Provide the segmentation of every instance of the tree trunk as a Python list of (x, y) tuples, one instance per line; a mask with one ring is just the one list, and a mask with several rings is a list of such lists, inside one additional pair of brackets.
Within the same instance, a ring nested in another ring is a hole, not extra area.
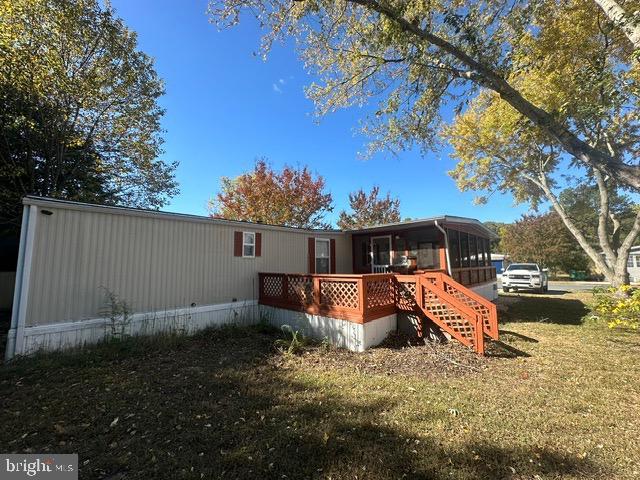
[(631, 42), (635, 50), (640, 50), (640, 26), (633, 21), (632, 14), (627, 13), (615, 0), (594, 0), (602, 9), (606, 15), (616, 26), (620, 28)]
[(625, 269), (616, 269), (614, 273), (613, 277), (610, 281), (612, 286), (616, 288), (619, 288), (630, 283), (629, 278), (628, 272), (625, 265)]

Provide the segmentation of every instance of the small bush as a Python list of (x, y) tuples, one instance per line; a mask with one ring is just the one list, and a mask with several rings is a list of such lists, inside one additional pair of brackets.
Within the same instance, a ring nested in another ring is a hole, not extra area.
[(301, 353), (305, 346), (309, 345), (309, 341), (304, 335), (298, 331), (294, 331), (289, 325), (283, 325), (282, 328), (285, 338), (276, 340), (275, 347), (282, 353), (286, 355), (293, 355)]
[(592, 309), (592, 318), (605, 322), (609, 328), (624, 328), (636, 330), (640, 329), (640, 289), (626, 285), (619, 288), (612, 287), (604, 289), (598, 289), (594, 290), (594, 303)]

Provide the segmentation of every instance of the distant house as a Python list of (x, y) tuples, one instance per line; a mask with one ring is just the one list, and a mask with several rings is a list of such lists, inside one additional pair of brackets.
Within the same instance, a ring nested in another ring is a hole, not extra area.
[(503, 254), (493, 253), (491, 255), (491, 261), (492, 265), (496, 270), (496, 275), (501, 275), (508, 265), (508, 256)]
[[(496, 269), (492, 265), (490, 242), (496, 235), (476, 219), (448, 215), (347, 231), (307, 229), (119, 207), (95, 205), (36, 197), (25, 197), (12, 315), (5, 357), (94, 343), (112, 334), (133, 335), (167, 331), (192, 332), (210, 326), (229, 324), (242, 325), (265, 319), (276, 326), (288, 325), (310, 336), (325, 338), (338, 346), (360, 351), (382, 342), (390, 331), (412, 329), (419, 335), (434, 331), (449, 335), (482, 354), (485, 336), (498, 337), (496, 306), (490, 301), (497, 297)], [(126, 303), (126, 310), (113, 301)]]
[(631, 282), (640, 282), (640, 245), (631, 248), (631, 252), (630, 253), (627, 264), (627, 268), (630, 278)]

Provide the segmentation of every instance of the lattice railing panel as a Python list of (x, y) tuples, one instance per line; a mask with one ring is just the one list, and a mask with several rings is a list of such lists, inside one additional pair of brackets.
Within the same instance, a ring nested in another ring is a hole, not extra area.
[(454, 287), (455, 286), (445, 282), (444, 289), (447, 293), (455, 298), (462, 303), (468, 306), (481, 315), (483, 319), (483, 323), (487, 329), (491, 329), (491, 320), (489, 308), (472, 298), (468, 296), (462, 291)]
[(311, 277), (301, 276), (288, 276), (288, 296), (290, 301), (302, 305), (307, 305), (313, 303), (313, 282)]
[(398, 309), (406, 311), (414, 311), (416, 304), (416, 282), (406, 282), (398, 281), (396, 285), (397, 289), (396, 304)]
[(475, 343), (474, 328), (456, 308), (450, 305), (436, 294), (425, 288), (423, 288), (423, 296), (424, 308), (441, 322), (445, 324), (460, 336), (465, 338), (472, 345)]
[(284, 276), (265, 276), (263, 280), (263, 292), (266, 297), (278, 298), (282, 297), (283, 293), (283, 284)]
[(320, 287), (321, 303), (329, 306), (355, 309), (359, 309), (359, 304), (358, 285), (356, 281), (335, 281), (322, 279)]
[(372, 308), (394, 304), (395, 299), (394, 296), (394, 279), (391, 277), (383, 279), (367, 281), (367, 307)]

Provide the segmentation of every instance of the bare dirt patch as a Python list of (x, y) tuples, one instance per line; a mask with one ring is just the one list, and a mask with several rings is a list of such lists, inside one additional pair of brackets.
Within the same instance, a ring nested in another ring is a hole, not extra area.
[(393, 376), (397, 375), (430, 379), (456, 377), (478, 372), (488, 368), (489, 359), (477, 355), (469, 349), (454, 341), (441, 343), (424, 342), (399, 334), (391, 334), (383, 344), (362, 353), (351, 352), (347, 350), (330, 348), (319, 345), (306, 347), (301, 355), (281, 356), (274, 359), (278, 366), (285, 368), (311, 368), (323, 371), (347, 370), (351, 373), (370, 374)]

